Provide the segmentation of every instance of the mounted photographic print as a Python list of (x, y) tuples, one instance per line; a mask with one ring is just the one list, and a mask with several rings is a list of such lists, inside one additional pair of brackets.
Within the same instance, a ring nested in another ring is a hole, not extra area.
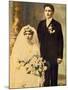
[(9, 43), (10, 45), (9, 50), (10, 54), (9, 67), (10, 67), (9, 72), (9, 86), (10, 90), (11, 88), (13, 89), (18, 88), (16, 89), (22, 88), (41, 87), (60, 86), (65, 86), (66, 84), (66, 46), (66, 6), (65, 4), (49, 3), (38, 3), (32, 2), (14, 1), (9, 1)]

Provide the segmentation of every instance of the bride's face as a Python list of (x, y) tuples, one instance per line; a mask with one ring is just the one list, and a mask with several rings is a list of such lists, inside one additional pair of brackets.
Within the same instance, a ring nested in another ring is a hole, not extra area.
[(26, 32), (25, 34), (25, 38), (29, 41), (31, 41), (33, 37), (33, 34), (29, 33), (31, 32)]

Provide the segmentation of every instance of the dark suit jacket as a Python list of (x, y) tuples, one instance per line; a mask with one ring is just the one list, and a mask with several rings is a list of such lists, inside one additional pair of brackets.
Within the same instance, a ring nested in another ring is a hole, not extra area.
[[(52, 20), (48, 27), (46, 27), (46, 20), (44, 20), (39, 23), (37, 31), (38, 37), (40, 44), (40, 49), (41, 55), (44, 59), (49, 60), (47, 59), (57, 60), (57, 58), (61, 58), (62, 60), (63, 56), (63, 38), (61, 24), (55, 20), (53, 18)], [(48, 29), (51, 24), (53, 31), (54, 29), (54, 33), (49, 34), (51, 33), (49, 32)]]

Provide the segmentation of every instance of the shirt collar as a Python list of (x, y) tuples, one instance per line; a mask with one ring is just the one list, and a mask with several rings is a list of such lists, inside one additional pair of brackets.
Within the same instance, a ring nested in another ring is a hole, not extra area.
[(46, 21), (47, 28), (48, 27), (52, 20), (52, 18), (48, 19)]

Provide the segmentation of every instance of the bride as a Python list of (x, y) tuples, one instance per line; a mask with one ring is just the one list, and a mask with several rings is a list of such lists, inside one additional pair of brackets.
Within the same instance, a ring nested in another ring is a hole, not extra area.
[(40, 52), (38, 40), (36, 30), (32, 27), (29, 25), (27, 25), (23, 27), (20, 32), (18, 36), (17, 37), (16, 41), (13, 48), (12, 53), (10, 57), (10, 88), (17, 88), (32, 87), (39, 87), (43, 86), (44, 78), (44, 70), (48, 69), (46, 68), (48, 67), (44, 66), (44, 62), (45, 63), (40, 56)]

